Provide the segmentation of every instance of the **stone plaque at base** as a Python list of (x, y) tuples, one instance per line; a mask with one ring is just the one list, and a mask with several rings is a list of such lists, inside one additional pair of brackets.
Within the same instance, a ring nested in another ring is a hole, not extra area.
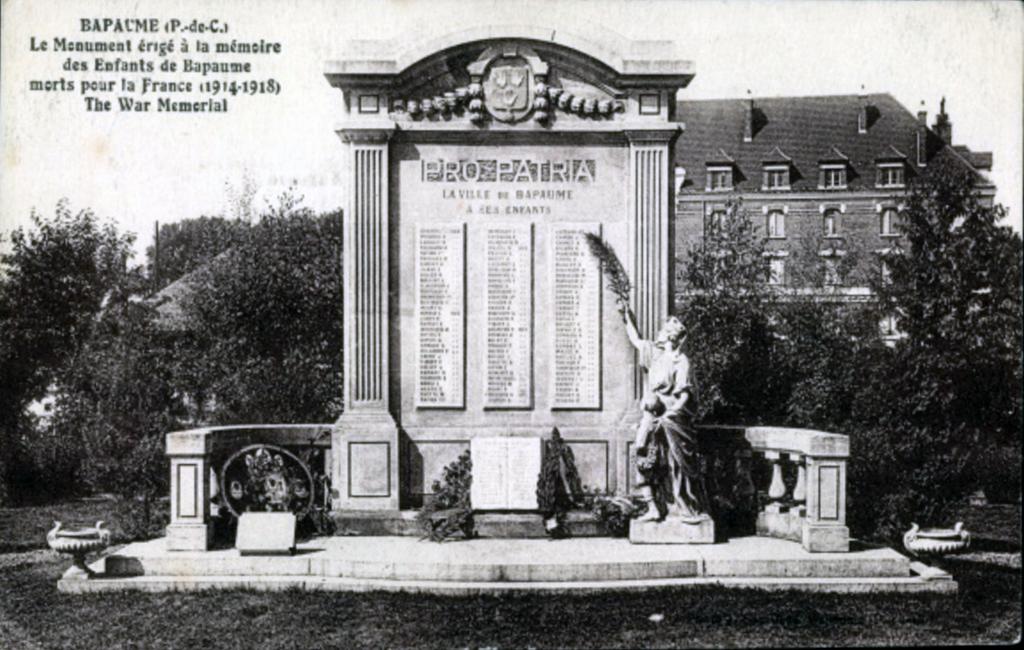
[(295, 550), (296, 517), (293, 513), (283, 512), (244, 512), (239, 518), (235, 546), (241, 555), (249, 555), (266, 554), (271, 555), (292, 554)]
[(714, 522), (709, 516), (695, 523), (686, 522), (676, 518), (671, 518), (661, 521), (640, 522), (636, 520), (630, 521), (629, 538), (630, 542), (634, 544), (710, 544), (714, 542)]
[(471, 503), (474, 510), (537, 510), (536, 488), (541, 466), (542, 448), (540, 438), (479, 437), (470, 441), (473, 476), (471, 487)]

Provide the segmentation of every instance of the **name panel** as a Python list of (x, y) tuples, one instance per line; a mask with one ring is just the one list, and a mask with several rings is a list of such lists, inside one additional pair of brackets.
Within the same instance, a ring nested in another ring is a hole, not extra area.
[(492, 225), (484, 228), (485, 275), (484, 280), (485, 333), (483, 354), (485, 366), (484, 397), (484, 408), (531, 408), (533, 403), (533, 229), (531, 224)]
[(422, 408), (465, 408), (465, 224), (439, 226), (417, 225), (415, 250), (416, 326), (418, 348), (415, 405)]
[(552, 262), (551, 284), (552, 308), (551, 328), (553, 357), (551, 387), (551, 407), (555, 409), (601, 409), (601, 294), (602, 288), (600, 267), (589, 251), (584, 233), (591, 232), (600, 235), (600, 226), (590, 223), (552, 225), (550, 233), (550, 258)]

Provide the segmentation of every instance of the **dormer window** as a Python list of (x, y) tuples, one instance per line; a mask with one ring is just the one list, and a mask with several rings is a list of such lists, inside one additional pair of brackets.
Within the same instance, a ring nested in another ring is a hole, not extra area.
[(706, 176), (707, 180), (706, 187), (706, 191), (729, 191), (734, 189), (734, 180), (735, 160), (722, 149), (718, 149), (706, 162)]
[(821, 165), (821, 188), (833, 190), (838, 189), (847, 189), (847, 170), (845, 165)]
[(904, 174), (905, 170), (903, 164), (888, 164), (884, 165), (879, 165), (878, 169), (877, 186), (885, 188), (903, 188), (905, 185)]
[(763, 189), (768, 190), (786, 190), (790, 189), (790, 175), (789, 166), (766, 166), (764, 170), (764, 176)]
[(733, 171), (731, 167), (721, 166), (709, 166), (707, 170), (707, 189), (710, 191), (728, 191), (733, 189)]
[(876, 168), (876, 188), (905, 188), (906, 157), (901, 151), (890, 145), (875, 158)]
[(819, 189), (830, 190), (847, 189), (848, 175), (850, 164), (849, 158), (833, 145), (819, 161)]
[(790, 190), (790, 175), (792, 164), (792, 159), (779, 148), (775, 146), (762, 161), (763, 169), (763, 177), (762, 190)]

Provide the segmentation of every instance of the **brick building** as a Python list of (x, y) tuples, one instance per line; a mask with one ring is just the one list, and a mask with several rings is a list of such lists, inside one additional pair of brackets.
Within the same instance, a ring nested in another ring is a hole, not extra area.
[[(902, 200), (908, 184), (942, 159), (952, 160), (974, 173), (982, 200), (992, 202), (996, 188), (984, 174), (992, 167), (992, 155), (952, 144), (952, 124), (943, 107), (930, 128), (924, 110), (914, 115), (888, 94), (683, 101), (676, 103), (676, 118), (686, 124), (675, 146), (676, 260), (685, 259), (686, 251), (726, 217), (726, 203), (739, 198), (758, 231), (766, 236), (766, 281), (790, 295), (811, 294), (841, 300), (870, 300), (870, 291), (864, 279), (868, 273), (884, 273), (883, 255), (900, 239), (898, 224)], [(826, 291), (810, 287), (800, 280), (812, 261), (825, 268)], [(856, 263), (839, 265), (841, 259), (855, 252)], [(676, 264), (677, 293), (681, 284), (682, 264)]]

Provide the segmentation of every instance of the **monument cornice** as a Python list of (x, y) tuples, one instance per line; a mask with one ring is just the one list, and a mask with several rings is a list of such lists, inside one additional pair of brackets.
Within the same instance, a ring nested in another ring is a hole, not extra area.
[(682, 130), (681, 126), (677, 126), (672, 128), (650, 128), (644, 129), (630, 128), (622, 130), (625, 136), (631, 144), (641, 145), (648, 144), (669, 144)]
[(392, 123), (387, 125), (373, 126), (345, 126), (339, 127), (335, 130), (344, 142), (352, 144), (384, 144), (390, 141), (395, 132), (395, 127)]

